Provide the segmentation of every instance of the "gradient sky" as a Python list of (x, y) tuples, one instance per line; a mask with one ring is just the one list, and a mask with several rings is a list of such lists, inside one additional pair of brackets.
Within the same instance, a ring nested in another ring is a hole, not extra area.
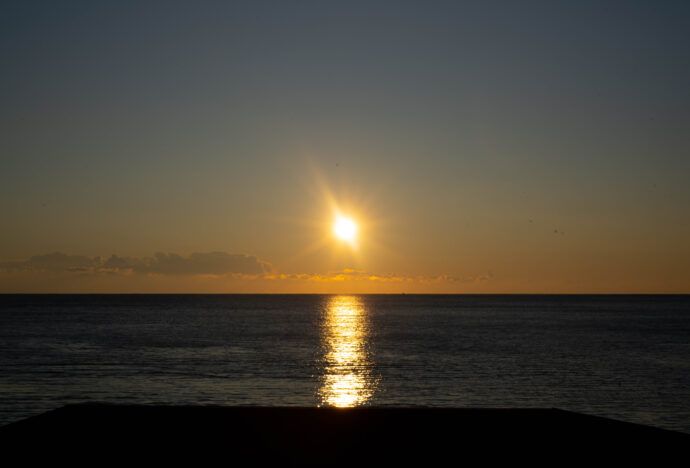
[[(0, 8), (0, 292), (283, 292), (690, 293), (690, 1), (467, 2), (289, 2), (76, 2), (4, 1)], [(331, 236), (335, 206), (361, 223), (357, 250)]]

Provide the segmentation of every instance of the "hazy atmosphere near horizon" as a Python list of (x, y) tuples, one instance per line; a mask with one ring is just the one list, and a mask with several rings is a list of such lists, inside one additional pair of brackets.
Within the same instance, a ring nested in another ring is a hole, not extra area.
[(0, 5), (0, 293), (690, 293), (690, 3), (685, 1), (471, 2), (281, 2), (57, 2), (7, 1)]

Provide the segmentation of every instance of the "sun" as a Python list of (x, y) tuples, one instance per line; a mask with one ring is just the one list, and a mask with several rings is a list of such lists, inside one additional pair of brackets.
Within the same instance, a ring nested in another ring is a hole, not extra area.
[(356, 237), (357, 230), (357, 226), (355, 222), (351, 219), (346, 217), (341, 216), (336, 219), (334, 226), (334, 232), (337, 237), (342, 240), (348, 242), (354, 242)]

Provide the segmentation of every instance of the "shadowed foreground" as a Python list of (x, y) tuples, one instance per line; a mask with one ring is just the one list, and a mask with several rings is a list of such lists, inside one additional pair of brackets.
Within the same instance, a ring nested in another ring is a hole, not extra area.
[(324, 408), (267, 407), (157, 406), (126, 406), (85, 404), (68, 406), (0, 428), (0, 441), (5, 449), (22, 453), (26, 461), (37, 457), (78, 461), (120, 460), (131, 459), (152, 461), (190, 459), (201, 461), (221, 458), (225, 464), (256, 462), (283, 462), (345, 464), (408, 462), (438, 462), (479, 456), (484, 460), (510, 460), (521, 459), (557, 462), (579, 458), (633, 459), (641, 455), (661, 458), (690, 448), (690, 435), (634, 424), (553, 409)]

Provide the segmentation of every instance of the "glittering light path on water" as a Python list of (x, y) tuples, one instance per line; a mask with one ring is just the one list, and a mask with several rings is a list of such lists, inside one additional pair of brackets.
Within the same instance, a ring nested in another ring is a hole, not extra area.
[(321, 405), (343, 407), (365, 405), (372, 397), (378, 384), (378, 379), (374, 371), (374, 363), (368, 350), (368, 341), (370, 337), (370, 327), (368, 313), (360, 299), (355, 296), (335, 296), (328, 299), (322, 330), (323, 349), (325, 350), (322, 382), (317, 394)]

